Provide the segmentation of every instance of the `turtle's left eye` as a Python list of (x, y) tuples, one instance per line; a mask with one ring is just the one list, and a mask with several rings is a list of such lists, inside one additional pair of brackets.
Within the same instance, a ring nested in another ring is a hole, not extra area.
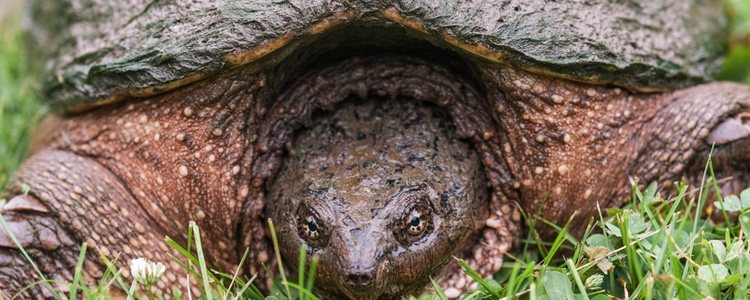
[(432, 217), (429, 208), (422, 206), (418, 206), (409, 211), (406, 215), (402, 217), (399, 228), (396, 229), (395, 236), (402, 244), (407, 245), (417, 241), (429, 231), (433, 230)]

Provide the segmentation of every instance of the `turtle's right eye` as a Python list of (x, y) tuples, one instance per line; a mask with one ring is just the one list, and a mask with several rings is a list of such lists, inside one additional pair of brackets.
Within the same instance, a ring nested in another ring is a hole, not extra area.
[(299, 236), (309, 244), (310, 246), (319, 248), (325, 246), (327, 243), (327, 230), (315, 213), (309, 207), (302, 205), (298, 212), (298, 219), (297, 224)]

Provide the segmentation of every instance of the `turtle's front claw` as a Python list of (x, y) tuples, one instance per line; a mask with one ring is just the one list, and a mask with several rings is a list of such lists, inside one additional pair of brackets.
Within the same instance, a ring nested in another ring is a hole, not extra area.
[[(713, 152), (710, 157), (715, 170), (724, 175), (734, 175), (734, 180), (742, 180), (739, 177), (745, 176), (750, 166), (750, 112), (743, 112), (725, 120), (714, 128), (706, 138), (705, 142), (709, 145), (713, 145)], [(743, 181), (744, 186), (750, 185), (750, 181)]]
[(713, 129), (706, 138), (706, 142), (709, 144), (714, 144), (718, 146), (742, 140), (746, 140), (750, 135), (750, 112), (743, 112), (722, 122)]
[[(750, 187), (750, 175), (748, 171), (750, 167), (750, 112), (743, 112), (723, 121), (713, 128), (704, 141), (708, 146), (703, 152), (699, 154), (688, 172), (691, 185), (698, 188), (704, 179), (703, 174), (708, 160), (710, 155), (711, 162), (717, 183), (723, 196), (737, 195), (744, 189)], [(713, 193), (709, 193), (709, 200), (714, 200)], [(706, 176), (711, 176), (710, 172)]]
[(2, 298), (10, 299), (15, 296), (25, 299), (47, 299), (55, 297), (50, 289), (53, 285), (58, 292), (65, 289), (49, 282), (35, 285), (18, 296), (14, 294), (25, 288), (34, 284), (42, 279), (26, 256), (23, 251), (38, 258), (33, 262), (47, 274), (53, 274), (46, 280), (69, 280), (73, 278), (71, 272), (74, 268), (76, 262), (64, 259), (76, 254), (78, 247), (62, 227), (47, 207), (34, 197), (29, 195), (19, 195), (12, 198), (0, 209), (3, 225), (0, 229), (0, 289)]

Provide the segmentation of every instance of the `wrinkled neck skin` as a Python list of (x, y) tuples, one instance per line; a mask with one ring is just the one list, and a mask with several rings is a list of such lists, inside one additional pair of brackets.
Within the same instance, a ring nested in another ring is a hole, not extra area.
[[(201, 228), (205, 251), (212, 264), (233, 271), (245, 247), (251, 248), (245, 273), (262, 273), (261, 264), (272, 264), (263, 216), (267, 181), (275, 175), (287, 154), (295, 131), (311, 120), (313, 112), (333, 108), (352, 94), (364, 99), (370, 96), (431, 102), (448, 112), (456, 128), (456, 136), (469, 143), (482, 162), (489, 194), (489, 212), (484, 228), (473, 231), (480, 237), (468, 251), (456, 253), (486, 277), (499, 269), (503, 255), (517, 239), (522, 222), (517, 207), (559, 224), (576, 214), (575, 227), (585, 223), (600, 207), (619, 206), (629, 192), (628, 177), (637, 177), (642, 184), (654, 181), (669, 183), (685, 175), (708, 145), (703, 140), (718, 122), (739, 111), (750, 94), (746, 88), (731, 84), (715, 83), (664, 94), (633, 94), (615, 87), (589, 85), (534, 75), (502, 66), (478, 63), (472, 78), (454, 73), (436, 63), (413, 59), (385, 57), (346, 61), (302, 77), (290, 85), (268, 84), (279, 75), (247, 68), (233, 70), (190, 86), (147, 99), (132, 99), (122, 104), (46, 122), (53, 129), (34, 146), (36, 152), (17, 173), (9, 192), (20, 195), (23, 182), (33, 187), (29, 195), (53, 210), (56, 218), (76, 241), (89, 241), (91, 267), (85, 270), (97, 278), (96, 255), (120, 256), (118, 262), (123, 268), (132, 257), (144, 257), (169, 264), (169, 251), (162, 240), (166, 235), (185, 245), (188, 221), (195, 221)], [(439, 274), (446, 289), (466, 290), (477, 286), (456, 269), (449, 267)], [(187, 285), (180, 267), (173, 263), (157, 287)], [(42, 266), (45, 273), (72, 266), (62, 264)], [(294, 86), (309, 86), (292, 94)]]

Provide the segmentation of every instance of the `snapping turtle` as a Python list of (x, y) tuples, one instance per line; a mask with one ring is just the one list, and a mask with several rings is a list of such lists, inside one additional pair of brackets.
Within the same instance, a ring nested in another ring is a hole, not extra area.
[[(173, 2), (133, 1), (106, 3), (74, 0), (36, 3), (31, 8), (39, 51), (52, 53), (43, 92), (54, 113), (39, 126), (30, 155), (8, 187), (3, 214), (11, 230), (49, 279), (70, 280), (81, 241), (93, 248), (83, 267), (86, 281), (103, 275), (98, 255), (119, 256), (121, 265), (134, 257), (146, 257), (171, 266), (156, 286), (169, 293), (167, 285), (190, 286), (180, 266), (170, 260), (164, 235), (184, 243), (189, 220), (201, 226), (207, 259), (218, 268), (235, 269), (245, 248), (251, 249), (244, 273), (255, 274), (263, 264), (273, 264), (264, 223), (270, 217), (278, 226), (282, 256), (293, 267), (301, 244), (322, 259), (316, 281), (321, 293), (338, 298), (394, 298), (423, 288), (431, 276), (438, 277), (451, 298), (477, 285), (457, 270), (451, 256), (462, 257), (484, 277), (496, 272), (522, 227), (520, 208), (559, 223), (576, 214), (575, 229), (602, 207), (621, 205), (627, 198), (629, 176), (670, 188), (675, 180), (698, 181), (711, 144), (716, 144), (714, 165), (725, 189), (732, 191), (750, 182), (747, 172), (750, 126), (746, 125), (750, 88), (732, 83), (706, 83), (718, 66), (724, 22), (719, 1), (566, 1), (518, 0), (433, 2), (429, 1), (375, 1)], [(12, 293), (38, 279), (5, 233), (0, 236), (0, 288)], [(39, 286), (26, 292), (42, 298), (49, 292)]]

